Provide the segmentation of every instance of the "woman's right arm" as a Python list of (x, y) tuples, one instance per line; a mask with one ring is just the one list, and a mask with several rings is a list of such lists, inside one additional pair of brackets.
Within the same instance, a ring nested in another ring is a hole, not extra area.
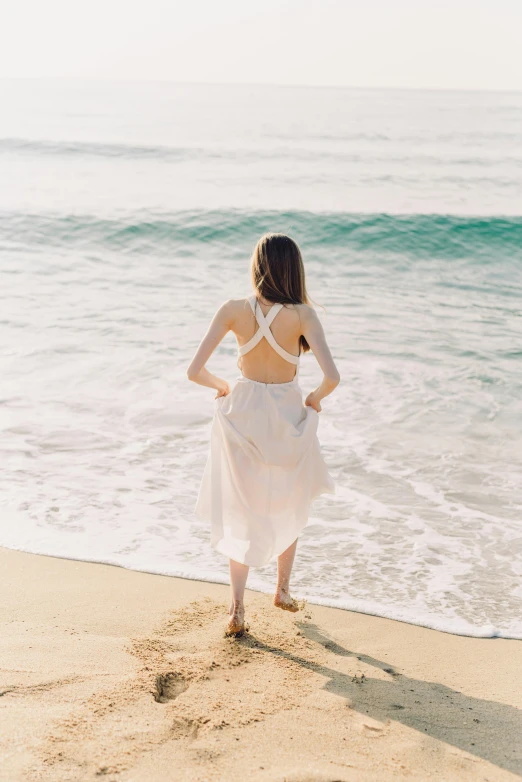
[(305, 400), (305, 404), (314, 408), (317, 412), (321, 411), (320, 401), (334, 390), (340, 382), (340, 376), (326, 340), (322, 325), (314, 309), (305, 305), (301, 310), (302, 332), (316, 358), (324, 376), (320, 386), (310, 393)]

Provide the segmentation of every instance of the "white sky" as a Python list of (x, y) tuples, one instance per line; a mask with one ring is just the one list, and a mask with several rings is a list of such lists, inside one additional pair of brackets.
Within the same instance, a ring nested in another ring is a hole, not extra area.
[(51, 77), (119, 79), (156, 79), (182, 82), (341, 85), (364, 87), (406, 87), (522, 90), (522, 0), (139, 0), (90, 0), (81, 3), (74, 0), (2, 0), (0, 4), (0, 77)]

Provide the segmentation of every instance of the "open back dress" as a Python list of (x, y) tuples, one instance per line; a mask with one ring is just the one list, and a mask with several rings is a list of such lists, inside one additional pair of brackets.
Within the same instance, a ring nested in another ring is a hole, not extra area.
[(295, 379), (284, 383), (265, 383), (252, 380), (240, 375), (230, 393), (215, 400), (215, 411), (211, 429), (210, 450), (199, 491), (195, 513), (211, 523), (211, 545), (227, 557), (243, 564), (258, 567), (266, 564), (286, 550), (297, 538), (307, 523), (310, 503), (317, 495), (335, 492), (334, 484), (321, 454), (317, 436), (318, 414), (313, 408), (305, 406), (298, 380), (299, 358), (283, 349), (276, 341), (270, 329), (271, 324), (284, 305), (275, 303), (265, 317), (254, 294), (248, 300), (259, 326), (251, 340), (238, 348), (239, 356), (245, 355), (264, 338), (281, 357), (296, 366)]

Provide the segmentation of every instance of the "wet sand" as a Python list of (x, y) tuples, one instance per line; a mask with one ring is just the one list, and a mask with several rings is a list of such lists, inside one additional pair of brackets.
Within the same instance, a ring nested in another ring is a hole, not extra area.
[(223, 638), (229, 589), (225, 586), (143, 574), (110, 567), (0, 550), (0, 780), (7, 782), (22, 780), (150, 782), (249, 779), (285, 782), (392, 780), (516, 780), (522, 772), (522, 644), (518, 641), (464, 638), (370, 616), (310, 605), (295, 615), (272, 607), (270, 596), (249, 592), (246, 599), (250, 632), (239, 639)]

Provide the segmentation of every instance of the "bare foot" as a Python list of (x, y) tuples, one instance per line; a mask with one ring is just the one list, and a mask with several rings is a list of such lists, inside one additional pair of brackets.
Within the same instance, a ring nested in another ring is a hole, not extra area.
[(244, 618), (244, 607), (242, 603), (232, 604), (230, 608), (230, 618), (225, 630), (225, 636), (241, 636), (247, 628), (246, 629)]
[(299, 611), (299, 605), (297, 601), (289, 595), (288, 591), (281, 588), (276, 591), (273, 602), (276, 607), (292, 612), (296, 612)]

